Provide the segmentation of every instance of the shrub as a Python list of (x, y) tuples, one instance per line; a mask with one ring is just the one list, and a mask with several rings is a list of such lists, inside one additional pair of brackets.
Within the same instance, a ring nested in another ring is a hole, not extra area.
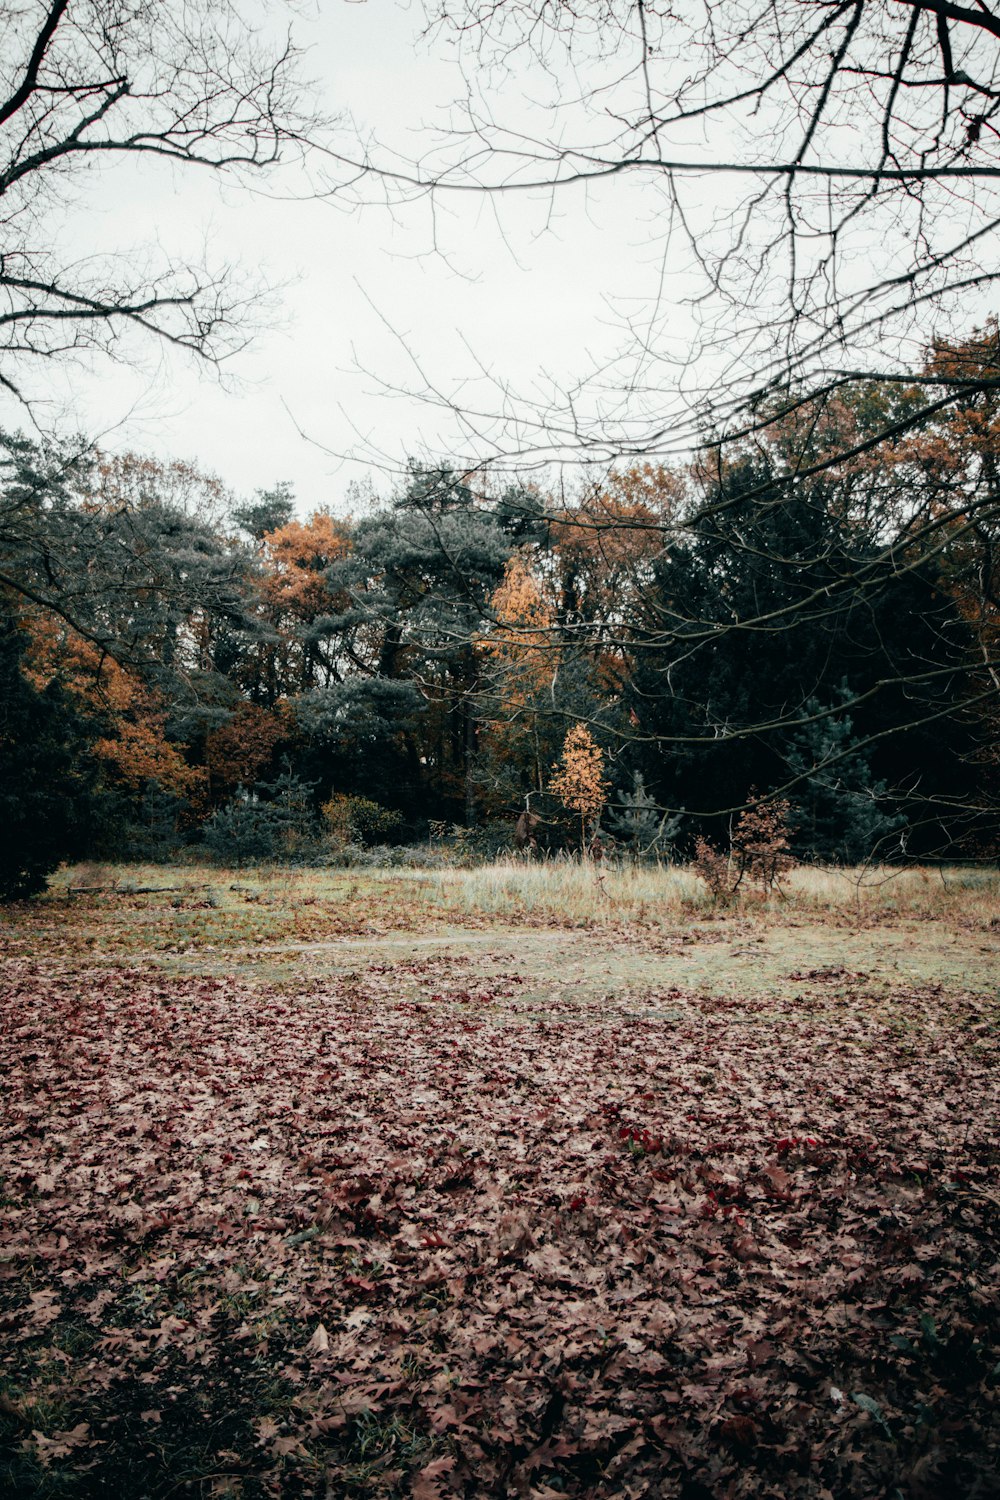
[(456, 824), (452, 828), (450, 837), (445, 846), (452, 863), (463, 868), (470, 868), (491, 862), (512, 852), (514, 845), (514, 825), (508, 820), (498, 819), (470, 828)]
[(695, 841), (695, 854), (693, 865), (696, 874), (706, 883), (713, 902), (727, 904), (732, 898), (735, 889), (729, 857), (702, 836), (698, 836)]
[(788, 824), (790, 805), (785, 799), (764, 800), (751, 793), (750, 804), (742, 813), (731, 837), (728, 855), (701, 836), (696, 838), (693, 868), (706, 884), (714, 902), (728, 903), (733, 900), (745, 879), (755, 884), (766, 894), (778, 886), (781, 876), (794, 867), (795, 861), (789, 849), (791, 831)]
[(757, 884), (765, 894), (775, 888), (783, 874), (793, 867), (795, 862), (790, 852), (789, 802), (785, 799), (761, 800), (751, 793), (750, 804), (741, 815), (731, 839), (732, 862), (736, 871), (734, 893), (745, 877)]
[(305, 862), (317, 854), (318, 830), (309, 795), (309, 787), (291, 772), (284, 772), (274, 783), (262, 784), (260, 793), (240, 788), (230, 802), (216, 811), (204, 826), (204, 842), (212, 857), (221, 864), (238, 866), (273, 861)]
[(321, 809), (323, 821), (335, 844), (369, 846), (387, 841), (402, 823), (402, 814), (396, 810), (385, 807), (373, 799), (334, 792)]

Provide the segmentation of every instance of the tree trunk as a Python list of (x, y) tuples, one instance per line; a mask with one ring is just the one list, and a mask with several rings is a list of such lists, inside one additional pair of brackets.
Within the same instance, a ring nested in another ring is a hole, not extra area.
[(472, 827), (476, 821), (476, 810), (475, 789), (473, 781), (473, 770), (477, 745), (476, 724), (472, 697), (468, 696), (464, 699), (465, 722), (465, 758), (464, 775), (465, 801), (465, 821), (467, 826)]

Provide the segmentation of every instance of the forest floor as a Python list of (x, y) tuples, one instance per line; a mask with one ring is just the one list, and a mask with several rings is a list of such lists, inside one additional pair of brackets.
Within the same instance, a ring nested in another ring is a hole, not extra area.
[(684, 872), (617, 874), (562, 866), (478, 872), (224, 872), (193, 868), (65, 871), (46, 898), (0, 912), (0, 1496), (525, 1496), (934, 1500), (1000, 1497), (1000, 876), (914, 871), (892, 879), (798, 875), (781, 898), (713, 912)]

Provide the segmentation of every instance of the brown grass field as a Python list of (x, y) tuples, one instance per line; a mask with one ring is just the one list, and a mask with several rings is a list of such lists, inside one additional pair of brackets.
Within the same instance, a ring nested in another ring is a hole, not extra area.
[(688, 871), (510, 863), (473, 871), (250, 871), (91, 867), (60, 872), (47, 896), (0, 915), (0, 1496), (67, 1496), (625, 1496), (927, 1500), (1000, 1496), (999, 875), (984, 871), (792, 872), (782, 894), (716, 911)]

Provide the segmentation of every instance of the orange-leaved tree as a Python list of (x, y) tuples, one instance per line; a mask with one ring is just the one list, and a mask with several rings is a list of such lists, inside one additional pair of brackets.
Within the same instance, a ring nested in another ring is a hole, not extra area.
[(23, 622), (29, 641), (25, 675), (39, 691), (56, 679), (94, 729), (91, 752), (113, 782), (140, 794), (151, 781), (178, 797), (195, 798), (203, 786), (205, 772), (187, 762), (185, 745), (171, 740), (167, 734), (168, 704), (162, 693), (61, 622), (39, 612)]
[(585, 725), (578, 724), (571, 727), (565, 738), (561, 758), (550, 781), (550, 790), (566, 808), (579, 814), (581, 830), (581, 854), (587, 853), (587, 821), (594, 823), (598, 820), (606, 802), (609, 788), (603, 776), (603, 755)]
[(480, 730), (477, 768), (481, 796), (488, 811), (498, 813), (519, 801), (526, 791), (542, 791), (554, 748), (546, 731), (551, 689), (560, 664), (559, 647), (554, 642), (554, 609), (525, 556), (518, 552), (507, 561), (503, 577), (489, 600), (490, 626), (476, 641), (483, 668), (479, 698)]
[(252, 788), (270, 766), (277, 746), (294, 733), (292, 716), (285, 704), (279, 703), (273, 710), (254, 703), (242, 701), (236, 705), (227, 721), (209, 732), (205, 742), (205, 762), (212, 800), (218, 802), (231, 795), (239, 787)]
[(482, 639), (484, 649), (502, 662), (515, 677), (524, 679), (524, 688), (530, 691), (546, 684), (551, 677), (553, 666), (551, 645), (554, 611), (544, 596), (540, 585), (521, 554), (517, 552), (506, 562), (503, 578), (491, 596), (490, 606), (495, 622), (490, 633)]
[(310, 631), (315, 621), (335, 611), (338, 601), (326, 578), (327, 569), (350, 551), (350, 523), (334, 519), (327, 511), (317, 510), (305, 523), (293, 519), (263, 537), (261, 592), (266, 616), (280, 637), (280, 644), (268, 643), (265, 649), (264, 696), (271, 706), (282, 697), (329, 684), (336, 671), (321, 642)]

